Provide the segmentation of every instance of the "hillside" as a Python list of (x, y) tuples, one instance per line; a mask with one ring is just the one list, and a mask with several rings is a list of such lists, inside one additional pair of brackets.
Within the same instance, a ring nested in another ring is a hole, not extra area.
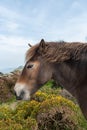
[(60, 85), (59, 88), (54, 81), (50, 81), (41, 88), (36, 94), (32, 96), (31, 101), (19, 101), (21, 102), (16, 101), (13, 91), (13, 88), (18, 77), (20, 73), (20, 72), (18, 69), (13, 72), (8, 74), (0, 74), (0, 104), (0, 130), (25, 130), (23, 129), (28, 130), (87, 130), (87, 123), (82, 114), (76, 101), (66, 90), (62, 89), (61, 89)]

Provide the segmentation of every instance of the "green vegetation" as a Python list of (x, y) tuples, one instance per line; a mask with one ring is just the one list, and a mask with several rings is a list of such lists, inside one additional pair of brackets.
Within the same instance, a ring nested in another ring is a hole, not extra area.
[(48, 83), (32, 97), (31, 101), (24, 101), (16, 102), (16, 104), (14, 108), (12, 108), (12, 105), (15, 100), (14, 98), (12, 99), (11, 99), (10, 103), (5, 103), (0, 105), (0, 130), (25, 130), (23, 129), (28, 130), (87, 130), (87, 123), (82, 114), (78, 106), (68, 99), (65, 98), (59, 95), (61, 88), (59, 87), (58, 89), (54, 88), (51, 88), (53, 83), (54, 82), (48, 82)]
[(41, 88), (36, 94), (32, 96), (31, 101), (23, 101), (17, 102), (13, 94), (13, 87), (17, 79), (17, 73), (19, 76), (19, 72), (14, 73), (16, 74), (13, 73), (13, 75), (2, 76), (0, 80), (0, 130), (87, 130), (87, 123), (82, 114), (79, 107), (76, 102), (76, 100), (58, 85), (53, 81), (50, 81)]

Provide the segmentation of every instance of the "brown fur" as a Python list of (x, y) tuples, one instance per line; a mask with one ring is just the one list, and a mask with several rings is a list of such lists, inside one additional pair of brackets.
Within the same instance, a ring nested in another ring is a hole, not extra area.
[[(26, 56), (26, 63), (22, 72), (19, 78), (17, 83), (19, 83), (15, 86), (15, 90), (19, 97), (19, 98), (28, 100), (30, 98), (26, 97), (26, 92), (31, 95), (36, 92), (39, 88), (49, 80), (52, 78), (62, 86), (64, 86), (72, 95), (76, 97), (83, 113), (87, 120), (87, 44), (83, 43), (75, 43), (57, 42), (44, 42), (43, 38), (40, 43), (32, 47), (27, 51)], [(26, 85), (23, 86), (23, 83), (24, 84)], [(20, 87), (19, 85), (20, 83)], [(21, 85), (21, 89), (20, 88)]]
[(61, 62), (71, 59), (75, 60), (79, 60), (83, 54), (84, 55), (87, 51), (87, 44), (85, 43), (80, 43), (78, 42), (74, 43), (76, 42), (71, 43), (61, 42), (46, 42), (46, 47), (45, 45), (44, 51), (39, 50), (38, 52), (38, 50), (40, 45), (41, 44), (38, 44), (32, 47), (27, 51), (26, 56), (26, 61), (27, 61), (33, 58), (36, 53), (41, 53), (43, 58), (45, 58), (43, 59), (49, 62)]

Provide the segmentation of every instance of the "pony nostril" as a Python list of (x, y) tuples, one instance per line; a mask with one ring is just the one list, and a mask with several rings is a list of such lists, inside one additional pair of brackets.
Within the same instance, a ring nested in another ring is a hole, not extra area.
[(23, 98), (25, 93), (23, 90), (22, 90), (20, 94), (20, 97)]
[(21, 96), (16, 96), (17, 101), (18, 100), (22, 100)]
[(24, 97), (24, 93), (25, 95), (24, 91), (21, 91), (20, 95), (18, 97), (16, 94), (16, 99), (18, 100), (22, 100)]

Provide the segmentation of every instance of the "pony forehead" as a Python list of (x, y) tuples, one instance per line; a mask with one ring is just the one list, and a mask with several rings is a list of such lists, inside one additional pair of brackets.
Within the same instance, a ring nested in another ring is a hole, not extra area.
[(39, 44), (37, 44), (28, 49), (26, 53), (25, 60), (27, 62), (33, 58), (37, 51), (39, 47)]

